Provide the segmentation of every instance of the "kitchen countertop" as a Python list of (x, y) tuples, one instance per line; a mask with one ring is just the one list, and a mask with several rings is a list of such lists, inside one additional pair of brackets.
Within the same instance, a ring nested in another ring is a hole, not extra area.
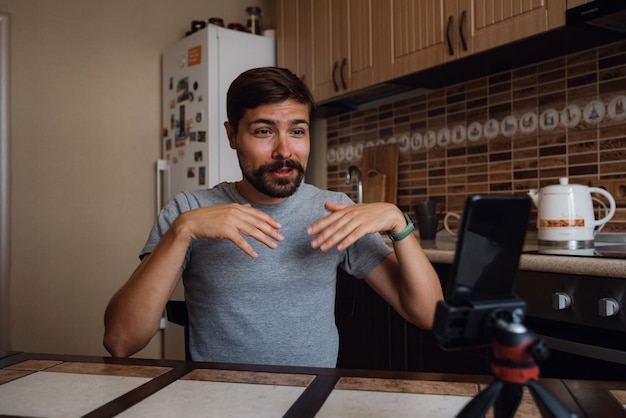
[[(208, 363), (165, 360), (127, 359), (30, 353), (17, 353), (0, 359), (0, 415), (41, 416), (137, 417), (150, 416), (183, 416), (276, 417), (346, 417), (350, 416), (395, 417), (429, 416), (434, 418), (453, 416), (492, 381), (491, 376), (290, 367)], [(581, 417), (608, 416), (626, 416), (626, 382), (541, 379), (540, 383), (562, 402), (564, 406)], [(541, 417), (538, 407), (525, 388), (522, 400), (515, 417)]]
[[(595, 276), (602, 277), (626, 278), (626, 259), (622, 259), (602, 257), (592, 257), (534, 254), (521, 254), (519, 270)], [(427, 240), (421, 241), (422, 248), (429, 259), (432, 263), (453, 264), (457, 238), (443, 230), (438, 233), (436, 240)], [(537, 250), (537, 244), (536, 233), (528, 232), (524, 248), (525, 252)], [(415, 233), (416, 237), (419, 241), (419, 234)]]

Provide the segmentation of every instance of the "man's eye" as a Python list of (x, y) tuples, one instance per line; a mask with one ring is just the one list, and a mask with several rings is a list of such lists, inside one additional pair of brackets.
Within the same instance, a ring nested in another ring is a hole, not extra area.
[(296, 129), (292, 132), (296, 135), (303, 135), (305, 134), (305, 130), (303, 129)]
[(270, 134), (270, 130), (265, 128), (260, 128), (262, 129), (257, 129), (256, 132), (257, 135), (264, 135), (262, 136), (268, 135)]

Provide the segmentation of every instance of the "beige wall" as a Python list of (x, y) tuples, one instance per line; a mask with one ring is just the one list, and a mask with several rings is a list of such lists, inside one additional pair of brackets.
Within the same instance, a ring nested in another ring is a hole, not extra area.
[[(220, 16), (227, 22), (245, 20), (245, 7), (256, 3), (263, 8), (264, 28), (274, 28), (274, 1), (162, 0), (0, 0), (0, 11), (10, 15), (10, 162), (12, 170), (10, 183), (10, 345), (0, 348), (36, 352), (100, 355), (106, 353), (101, 344), (103, 311), (110, 296), (127, 278), (138, 262), (137, 255), (155, 218), (155, 161), (160, 155), (160, 52), (167, 46), (183, 36), (191, 20)], [(160, 343), (156, 337), (152, 344), (139, 355), (153, 357), (160, 356)]]

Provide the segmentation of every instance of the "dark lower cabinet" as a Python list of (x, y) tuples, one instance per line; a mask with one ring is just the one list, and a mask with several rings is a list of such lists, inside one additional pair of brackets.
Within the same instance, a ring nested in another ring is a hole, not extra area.
[[(434, 334), (430, 331), (423, 330), (407, 322), (362, 280), (356, 279), (339, 270), (337, 284), (336, 317), (340, 341), (338, 367), (345, 368), (447, 373), (490, 374), (490, 351), (488, 347), (470, 349), (455, 351), (445, 351), (441, 349)], [(444, 286), (449, 273), (449, 265), (434, 265)]]

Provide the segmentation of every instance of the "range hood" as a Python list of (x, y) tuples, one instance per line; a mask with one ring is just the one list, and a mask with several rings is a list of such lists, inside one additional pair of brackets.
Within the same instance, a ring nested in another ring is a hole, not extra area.
[(596, 0), (568, 10), (566, 14), (566, 22), (568, 26), (576, 26), (580, 25), (621, 34), (626, 36), (626, 1), (622, 0)]

